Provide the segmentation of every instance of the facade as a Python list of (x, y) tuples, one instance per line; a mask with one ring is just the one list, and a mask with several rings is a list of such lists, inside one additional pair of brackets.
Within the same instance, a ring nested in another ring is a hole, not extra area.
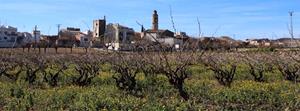
[(163, 43), (171, 46), (176, 45), (174, 44), (179, 43), (179, 39), (178, 39), (174, 37), (174, 33), (172, 31), (166, 30), (157, 30), (157, 31), (150, 29), (151, 30), (147, 30), (143, 32), (142, 37), (144, 39), (150, 40), (150, 41)]
[(104, 40), (106, 47), (110, 48), (108, 49), (118, 50), (126, 48), (127, 45), (131, 44), (135, 36), (135, 33), (133, 29), (128, 27), (117, 24), (108, 24), (106, 28), (106, 32)]
[(58, 39), (58, 35), (41, 35), (41, 41), (40, 39), (41, 46), (50, 47), (55, 47), (56, 45), (56, 43)]
[(261, 47), (267, 47), (271, 46), (271, 40), (270, 40), (266, 38), (264, 39), (248, 39), (246, 40), (250, 46)]
[(82, 33), (80, 39), (80, 47), (91, 47), (93, 45), (94, 37), (92, 37), (92, 32), (91, 31), (87, 31), (87, 32)]
[[(22, 32), (18, 32), (17, 28), (9, 26), (0, 26), (0, 48), (5, 48), (20, 47), (27, 44), (31, 43), (33, 39), (32, 34), (26, 32), (20, 33)], [(39, 39), (39, 35), (38, 38), (36, 39)]]
[(100, 38), (102, 37), (103, 38), (105, 33), (106, 27), (106, 20), (104, 16), (104, 19), (94, 20), (93, 23), (93, 37)]
[(57, 46), (62, 47), (68, 47), (79, 46), (80, 44), (80, 39), (83, 34), (81, 33), (79, 28), (75, 28), (69, 27), (66, 29), (62, 29), (59, 33), (59, 37), (57, 41)]
[(0, 47), (5, 48), (10, 47), (14, 47), (18, 37), (17, 30), (18, 29), (13, 27), (7, 26), (8, 27), (1, 26), (0, 29)]

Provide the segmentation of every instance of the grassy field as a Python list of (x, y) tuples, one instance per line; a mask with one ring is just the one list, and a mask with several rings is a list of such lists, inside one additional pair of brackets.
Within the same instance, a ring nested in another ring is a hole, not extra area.
[(189, 65), (188, 70), (192, 74), (185, 80), (184, 87), (189, 94), (189, 100), (185, 100), (181, 98), (177, 90), (168, 82), (168, 78), (162, 74), (158, 74), (154, 78), (148, 78), (142, 73), (138, 73), (136, 77), (138, 86), (141, 90), (137, 94), (119, 89), (115, 84), (115, 79), (112, 78), (117, 74), (111, 68), (110, 64), (101, 65), (101, 70), (97, 76), (93, 78), (90, 85), (84, 86), (80, 86), (72, 84), (72, 79), (76, 74), (74, 68), (68, 68), (63, 75), (59, 75), (58, 87), (52, 87), (43, 81), (42, 74), (38, 73), (38, 79), (32, 84), (27, 83), (22, 74), (17, 81), (10, 81), (6, 76), (1, 76), (0, 81), (0, 110), (11, 110), (16, 111), (25, 110), (35, 110), (39, 111), (50, 110), (89, 110), (93, 111), (100, 110), (143, 110), (147, 111), (168, 110), (300, 110), (300, 84), (285, 80), (281, 73), (276, 69), (265, 74), (266, 81), (257, 83), (249, 73), (247, 67), (241, 63), (238, 66), (231, 88), (219, 84), (215, 78), (214, 73), (205, 66), (201, 64)]

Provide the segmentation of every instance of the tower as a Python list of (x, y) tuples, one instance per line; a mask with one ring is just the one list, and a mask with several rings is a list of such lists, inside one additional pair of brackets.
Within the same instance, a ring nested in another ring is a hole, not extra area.
[(106, 27), (106, 19), (104, 16), (104, 19), (94, 20), (93, 23), (93, 37), (99, 38), (102, 37), (103, 38), (105, 33)]
[(152, 21), (152, 30), (154, 31), (158, 31), (159, 28), (158, 23), (158, 14), (156, 10), (155, 9), (153, 14)]

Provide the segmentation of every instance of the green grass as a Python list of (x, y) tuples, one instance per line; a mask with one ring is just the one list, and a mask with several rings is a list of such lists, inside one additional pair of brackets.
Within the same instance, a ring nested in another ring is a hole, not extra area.
[(271, 72), (267, 74), (267, 81), (262, 83), (252, 81), (252, 78), (247, 73), (246, 69), (243, 65), (239, 66), (238, 74), (235, 76), (235, 80), (230, 88), (219, 85), (213, 76), (213, 72), (208, 70), (200, 65), (191, 66), (190, 70), (193, 74), (185, 81), (185, 88), (190, 95), (190, 99), (188, 101), (184, 101), (179, 95), (176, 89), (168, 83), (167, 78), (160, 74), (156, 79), (156, 84), (152, 85), (149, 85), (149, 81), (141, 74), (137, 75), (138, 83), (142, 89), (142, 93), (143, 97), (137, 97), (130, 94), (115, 87), (115, 83), (108, 65), (106, 65), (102, 73), (92, 81), (92, 85), (85, 87), (74, 86), (68, 82), (70, 82), (69, 78), (73, 76), (73, 71), (71, 70), (66, 71), (66, 74), (60, 77), (59, 87), (51, 88), (41, 81), (37, 82), (33, 87), (21, 81), (15, 83), (1, 79), (0, 86), (0, 110), (90, 110), (94, 111), (99, 110), (143, 110), (147, 111), (160, 110), (300, 110), (300, 84), (295, 84), (291, 82), (284, 81), (278, 71)]

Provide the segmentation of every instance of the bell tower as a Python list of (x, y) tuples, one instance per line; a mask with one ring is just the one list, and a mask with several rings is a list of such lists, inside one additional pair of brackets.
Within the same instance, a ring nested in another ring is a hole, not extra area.
[(154, 31), (158, 31), (159, 27), (158, 24), (158, 14), (156, 10), (155, 9), (152, 17), (152, 30)]

